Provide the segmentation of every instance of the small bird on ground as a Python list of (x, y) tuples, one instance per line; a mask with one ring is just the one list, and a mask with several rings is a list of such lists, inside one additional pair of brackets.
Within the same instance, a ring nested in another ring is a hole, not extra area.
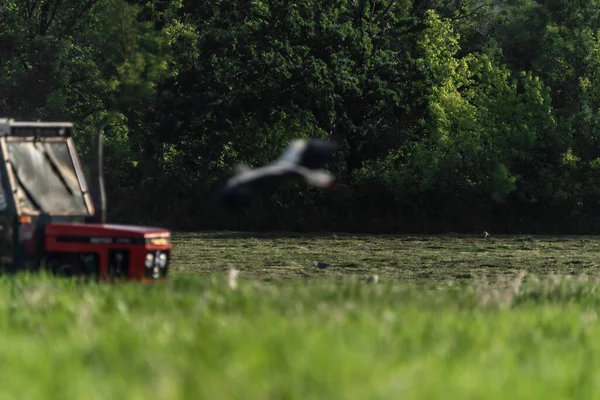
[(332, 190), (334, 178), (330, 173), (320, 170), (332, 155), (339, 149), (339, 145), (335, 142), (327, 140), (314, 138), (309, 140), (297, 139), (292, 141), (283, 155), (273, 163), (254, 169), (242, 164), (237, 166), (235, 173), (217, 193), (216, 200), (222, 206), (230, 210), (236, 210), (247, 205), (255, 198), (261, 194), (274, 189), (284, 182), (303, 179), (309, 185)]
[(332, 265), (326, 262), (318, 261), (313, 261), (313, 265), (316, 267), (320, 269), (324, 269), (327, 268)]

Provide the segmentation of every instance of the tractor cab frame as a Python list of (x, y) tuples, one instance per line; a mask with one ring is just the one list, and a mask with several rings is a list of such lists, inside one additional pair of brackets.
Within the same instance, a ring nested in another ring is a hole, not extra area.
[(171, 250), (171, 235), (168, 230), (160, 228), (110, 224), (105, 223), (105, 199), (102, 169), (102, 146), (101, 133), (103, 125), (98, 127), (97, 142), (96, 189), (90, 191), (73, 139), (73, 124), (68, 122), (22, 122), (11, 119), (0, 119), (0, 236), (0, 269), (9, 272), (45, 269), (58, 275), (81, 276), (103, 280), (121, 279), (148, 282), (165, 279), (168, 274)]

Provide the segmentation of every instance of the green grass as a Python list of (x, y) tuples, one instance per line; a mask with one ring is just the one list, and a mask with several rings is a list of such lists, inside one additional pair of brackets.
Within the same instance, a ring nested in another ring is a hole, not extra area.
[[(180, 234), (175, 238), (176, 254), (175, 271), (207, 274), (226, 270), (231, 267), (240, 269), (245, 277), (260, 279), (311, 278), (346, 278), (350, 276), (363, 277), (374, 274), (389, 280), (421, 280), (434, 281), (471, 278), (482, 276), (492, 277), (515, 274), (522, 270), (538, 274), (567, 274), (594, 273), (600, 265), (600, 238), (586, 237), (545, 237), (515, 236), (483, 239), (479, 237), (373, 236), (331, 235), (305, 235), (291, 234), (275, 236), (228, 233), (209, 234)], [(313, 260), (323, 260), (335, 265), (324, 271), (313, 268)]]
[[(515, 237), (485, 239), (467, 238), (316, 236), (245, 237), (231, 234), (177, 234), (174, 243), (175, 249), (172, 280), (160, 285), (80, 285), (43, 276), (0, 277), (0, 399), (454, 399), (592, 399), (599, 393), (600, 328), (596, 313), (600, 305), (600, 275), (596, 276), (600, 239)], [(312, 260), (325, 260), (336, 265), (324, 271), (312, 267)], [(227, 270), (233, 266), (241, 272), (235, 286), (228, 278)], [(376, 284), (364, 282), (374, 274), (380, 278)]]

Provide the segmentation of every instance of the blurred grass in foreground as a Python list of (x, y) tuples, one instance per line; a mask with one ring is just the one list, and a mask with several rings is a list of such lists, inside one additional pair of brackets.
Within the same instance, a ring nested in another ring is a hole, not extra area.
[[(217, 251), (200, 239), (189, 239), (177, 249), (172, 279), (165, 284), (150, 286), (134, 284), (77, 284), (44, 276), (0, 277), (0, 399), (432, 399), (496, 399), (519, 398), (537, 399), (594, 398), (599, 389), (600, 329), (596, 318), (600, 299), (600, 280), (587, 268), (588, 275), (569, 269), (566, 274), (546, 275), (524, 264), (523, 269), (537, 274), (508, 268), (491, 279), (454, 280), (451, 273), (428, 280), (402, 280), (401, 274), (385, 273), (385, 262), (369, 267), (368, 274), (379, 273), (383, 278), (376, 284), (365, 283), (362, 275), (353, 273), (338, 279), (344, 268), (337, 265), (333, 271), (310, 271), (310, 279), (261, 280), (258, 272), (271, 254), (278, 254), (285, 270), (286, 253), (290, 264), (299, 263), (297, 253), (261, 243), (260, 250), (245, 258), (237, 251), (241, 273), (234, 286), (222, 272), (224, 264), (211, 275), (207, 253), (216, 259)], [(439, 260), (456, 259), (469, 250), (469, 242), (430, 240), (428, 246), (438, 246)], [(590, 258), (580, 251), (567, 252), (566, 247), (577, 248), (575, 238), (563, 248), (561, 261), (554, 266), (557, 271), (570, 268), (570, 261)], [(248, 242), (230, 240), (219, 249), (226, 259)], [(533, 251), (547, 257), (554, 242), (529, 243)], [(360, 238), (353, 239), (347, 247), (356, 256), (371, 257), (368, 250), (357, 249)], [(412, 251), (415, 269), (424, 256), (415, 244)], [(185, 267), (195, 251), (200, 271)], [(379, 243), (382, 260), (395, 252)], [(281, 245), (298, 246), (296, 238), (279, 239)], [(586, 245), (593, 252), (598, 244), (592, 240)], [(496, 247), (488, 243), (488, 251), (498, 256)], [(537, 260), (531, 255), (522, 255), (521, 260)], [(500, 240), (495, 246), (511, 246)], [(339, 246), (334, 253), (344, 254)]]

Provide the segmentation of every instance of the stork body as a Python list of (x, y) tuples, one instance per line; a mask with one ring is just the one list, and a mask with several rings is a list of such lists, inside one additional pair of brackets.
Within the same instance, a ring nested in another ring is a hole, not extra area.
[(227, 208), (238, 208), (246, 205), (259, 195), (276, 189), (284, 182), (303, 180), (310, 185), (322, 188), (331, 188), (334, 178), (330, 173), (320, 170), (334, 152), (338, 150), (338, 144), (320, 139), (312, 139), (308, 141), (303, 139), (297, 139), (292, 141), (283, 155), (273, 163), (254, 169), (244, 165), (239, 165), (236, 170), (236, 174), (228, 180), (218, 193), (217, 200), (221, 205)]

